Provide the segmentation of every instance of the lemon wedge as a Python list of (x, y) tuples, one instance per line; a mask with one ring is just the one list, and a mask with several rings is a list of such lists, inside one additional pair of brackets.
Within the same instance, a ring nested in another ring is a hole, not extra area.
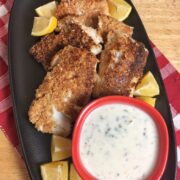
[(152, 97), (158, 95), (159, 95), (160, 91), (159, 87), (156, 80), (155, 79), (152, 73), (149, 71), (142, 79), (138, 85), (137, 86), (134, 93), (135, 96), (141, 96)]
[(52, 136), (51, 149), (51, 153), (52, 161), (62, 160), (67, 158), (70, 157), (71, 157), (71, 150), (72, 144), (70, 139), (65, 138), (58, 136), (54, 135)]
[(145, 102), (149, 104), (153, 107), (155, 107), (156, 102), (156, 98), (146, 97), (136, 97), (136, 98)]
[(34, 36), (42, 36), (50, 33), (53, 32), (57, 25), (57, 21), (56, 17), (52, 16), (51, 18), (43, 17), (34, 17), (34, 21), (32, 30), (31, 35)]
[(50, 2), (39, 7), (35, 9), (36, 13), (40, 16), (48, 17), (49, 18), (56, 15), (55, 14), (55, 13), (57, 9), (57, 2), (55, 1), (51, 1), (53, 2)]
[(73, 164), (71, 164), (70, 167), (70, 180), (83, 180), (81, 178), (76, 171)]
[(132, 8), (126, 1), (122, 0), (108, 0), (109, 12), (111, 16), (119, 20), (119, 21), (123, 21), (128, 17), (131, 12)]
[(68, 180), (68, 162), (64, 161), (60, 161), (62, 162), (55, 162), (44, 164), (40, 166), (42, 179), (45, 180)]

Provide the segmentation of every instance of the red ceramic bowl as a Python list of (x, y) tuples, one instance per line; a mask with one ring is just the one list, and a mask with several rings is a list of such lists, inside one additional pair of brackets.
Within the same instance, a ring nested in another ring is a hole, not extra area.
[(80, 157), (79, 148), (81, 131), (84, 123), (91, 112), (97, 108), (103, 106), (103, 105), (114, 104), (125, 104), (134, 106), (142, 110), (151, 116), (155, 123), (157, 127), (157, 129), (159, 133), (159, 153), (158, 157), (157, 162), (152, 173), (151, 173), (147, 179), (150, 180), (159, 180), (163, 173), (166, 165), (168, 154), (169, 143), (167, 127), (166, 126), (165, 121), (162, 117), (158, 111), (149, 105), (148, 104), (136, 99), (127, 97), (117, 96), (109, 96), (107, 97), (101, 98), (96, 100), (92, 102), (83, 109), (80, 114), (77, 120), (74, 130), (73, 134), (72, 149), (72, 156), (74, 165), (77, 171), (81, 177), (85, 180), (95, 180), (96, 178), (91, 175), (85, 167), (82, 162)]

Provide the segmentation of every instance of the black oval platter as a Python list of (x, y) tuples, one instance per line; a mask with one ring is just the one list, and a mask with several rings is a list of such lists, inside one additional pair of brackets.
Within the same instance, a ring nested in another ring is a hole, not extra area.
[[(39, 133), (29, 121), (27, 113), (30, 105), (34, 97), (35, 90), (43, 80), (45, 73), (44, 69), (28, 54), (29, 48), (39, 39), (31, 36), (31, 31), (33, 22), (33, 18), (35, 15), (34, 9), (39, 6), (50, 1), (47, 0), (38, 0), (34, 1), (30, 0), (15, 0), (11, 14), (9, 28), (9, 64), (11, 89), (13, 100), (13, 105), (15, 120), (16, 118), (17, 129), (24, 157), (31, 179), (36, 180), (41, 179), (40, 172), (40, 164), (51, 161), (50, 154), (50, 143), (51, 137), (50, 135)], [(144, 71), (152, 71), (160, 87), (160, 96), (157, 97), (156, 109), (161, 113), (164, 118), (168, 128), (170, 144), (167, 166), (163, 175), (162, 180), (174, 180), (176, 176), (176, 167), (177, 163), (176, 156), (176, 147), (174, 129), (170, 108), (163, 83), (150, 42), (138, 14), (131, 1), (128, 1), (133, 7), (132, 11), (129, 17), (126, 21), (127, 24), (134, 27), (134, 33), (133, 37), (137, 40), (143, 42), (149, 51), (149, 55), (147, 65)]]

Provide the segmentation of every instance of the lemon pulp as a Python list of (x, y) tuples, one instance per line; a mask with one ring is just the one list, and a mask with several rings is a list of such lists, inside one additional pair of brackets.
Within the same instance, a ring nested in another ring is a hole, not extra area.
[(122, 0), (108, 0), (109, 12), (111, 16), (119, 20), (119, 21), (123, 21), (124, 20), (128, 17), (131, 12), (132, 8), (126, 1)]
[(153, 107), (155, 107), (156, 102), (156, 98), (146, 97), (135, 97), (138, 99), (143, 101), (147, 103)]
[(76, 171), (73, 164), (71, 164), (70, 167), (70, 180), (82, 180)]
[(31, 35), (34, 36), (42, 36), (50, 33), (53, 32), (57, 25), (57, 21), (56, 17), (52, 16), (51, 18), (43, 17), (34, 17), (34, 21)]
[(36, 13), (40, 16), (48, 17), (49, 18), (56, 15), (55, 14), (55, 13), (57, 9), (57, 2), (55, 1), (51, 1), (53, 2), (50, 2), (39, 7), (35, 9)]
[(59, 162), (54, 162), (41, 165), (41, 171), (42, 179), (45, 180), (68, 180), (68, 162), (66, 161), (61, 161)]
[(153, 96), (159, 95), (160, 92), (159, 87), (156, 80), (151, 72), (149, 71), (142, 79), (138, 85), (136, 87), (134, 94), (136, 96), (155, 97)]
[(71, 157), (71, 150), (72, 144), (70, 139), (64, 138), (59, 136), (53, 135), (52, 138), (51, 147), (51, 151), (52, 161), (62, 160), (67, 158)]

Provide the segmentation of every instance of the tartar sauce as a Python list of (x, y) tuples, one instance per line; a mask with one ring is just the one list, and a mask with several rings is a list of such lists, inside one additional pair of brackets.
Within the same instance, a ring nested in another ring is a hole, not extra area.
[(96, 178), (102, 180), (114, 180), (118, 179), (123, 180), (128, 180), (145, 179), (151, 173), (156, 162), (157, 157), (158, 153), (158, 132), (155, 124), (153, 120), (147, 113), (136, 107), (128, 105), (118, 104), (113, 104), (109, 105), (105, 105), (96, 109), (90, 113), (85, 122), (82, 129), (80, 140), (80, 154), (81, 160), (88, 172)]

